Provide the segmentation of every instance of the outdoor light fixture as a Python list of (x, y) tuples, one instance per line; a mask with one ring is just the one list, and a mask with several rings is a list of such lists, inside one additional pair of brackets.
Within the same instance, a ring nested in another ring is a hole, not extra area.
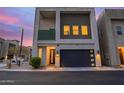
[(97, 50), (97, 54), (99, 54), (99, 50)]
[(91, 63), (91, 66), (95, 66), (95, 64), (93, 63)]
[(100, 62), (101, 60), (101, 56), (99, 50), (97, 50), (96, 58), (97, 62)]
[(59, 51), (57, 49), (56, 56), (59, 56)]

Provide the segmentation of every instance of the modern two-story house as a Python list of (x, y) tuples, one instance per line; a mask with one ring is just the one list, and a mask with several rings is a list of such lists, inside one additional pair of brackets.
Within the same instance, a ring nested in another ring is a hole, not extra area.
[(97, 22), (98, 24), (99, 33), (99, 37), (101, 53), (102, 57), (101, 55), (102, 63), (103, 65), (112, 66), (119, 66), (124, 65), (124, 10), (122, 9), (105, 9), (101, 15), (99, 17)]
[(36, 8), (35, 19), (34, 29), (33, 42), (32, 56), (37, 57), (41, 57), (42, 60), (41, 65), (44, 66), (48, 66), (50, 65), (58, 67), (88, 67), (101, 66), (101, 62), (99, 45), (97, 29), (97, 26), (95, 18), (95, 13), (94, 8), (86, 8), (82, 7), (78, 8), (73, 7), (69, 8), (63, 7), (43, 7), (41, 8)]

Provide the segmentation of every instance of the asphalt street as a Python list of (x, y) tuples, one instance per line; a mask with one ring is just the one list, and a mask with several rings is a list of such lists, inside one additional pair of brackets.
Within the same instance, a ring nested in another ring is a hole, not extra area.
[(60, 71), (53, 72), (49, 71), (51, 72), (40, 72), (42, 71), (36, 72), (30, 72), (32, 71), (27, 72), (23, 71), (25, 72), (11, 71), (0, 71), (0, 85), (123, 85), (124, 83), (124, 71), (62, 71), (58, 72)]

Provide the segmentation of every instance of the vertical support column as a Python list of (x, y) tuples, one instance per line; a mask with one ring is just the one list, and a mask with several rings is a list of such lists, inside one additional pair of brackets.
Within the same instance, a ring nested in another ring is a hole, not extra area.
[(60, 11), (58, 10), (56, 10), (56, 38), (57, 44), (60, 40)]
[[(32, 55), (33, 57), (37, 57), (38, 55), (37, 51), (38, 53), (37, 43), (33, 42), (34, 46), (33, 44), (32, 51)], [(36, 44), (36, 45), (35, 46), (35, 44)]]
[(92, 9), (90, 15), (90, 22), (91, 28), (92, 38), (95, 44), (94, 47), (95, 52), (94, 50), (96, 61), (96, 66), (101, 66), (101, 58), (100, 54), (99, 41), (98, 35), (97, 24), (95, 18), (95, 11), (96, 10)]
[(46, 51), (47, 53), (46, 48), (44, 45), (42, 48), (42, 59), (41, 66), (45, 66), (46, 64)]
[(37, 54), (38, 50), (38, 47), (37, 42), (38, 40), (37, 39), (39, 27), (40, 22), (39, 24), (40, 17), (40, 13), (39, 8), (36, 8), (35, 19), (34, 29), (33, 36), (33, 42), (32, 55), (34, 57), (38, 56), (38, 52)]
[[(60, 10), (57, 9), (56, 12), (56, 39), (57, 45), (60, 41)], [(56, 49), (55, 61), (55, 65), (56, 67), (60, 67), (60, 55), (58, 47), (60, 46), (57, 46)]]

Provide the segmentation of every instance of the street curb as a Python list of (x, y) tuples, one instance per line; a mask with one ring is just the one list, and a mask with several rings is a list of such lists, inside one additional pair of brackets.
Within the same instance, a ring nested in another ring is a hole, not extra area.
[(64, 69), (66, 70), (58, 69), (53, 70), (47, 69), (49, 70), (45, 69), (40, 70), (26, 69), (0, 69), (0, 71), (6, 71), (10, 72), (14, 71), (21, 72), (56, 72), (60, 71), (58, 72), (71, 71), (124, 71), (124, 69), (116, 69), (118, 68), (114, 69), (80, 69), (82, 70), (76, 69), (78, 70), (71, 68), (73, 69)]

